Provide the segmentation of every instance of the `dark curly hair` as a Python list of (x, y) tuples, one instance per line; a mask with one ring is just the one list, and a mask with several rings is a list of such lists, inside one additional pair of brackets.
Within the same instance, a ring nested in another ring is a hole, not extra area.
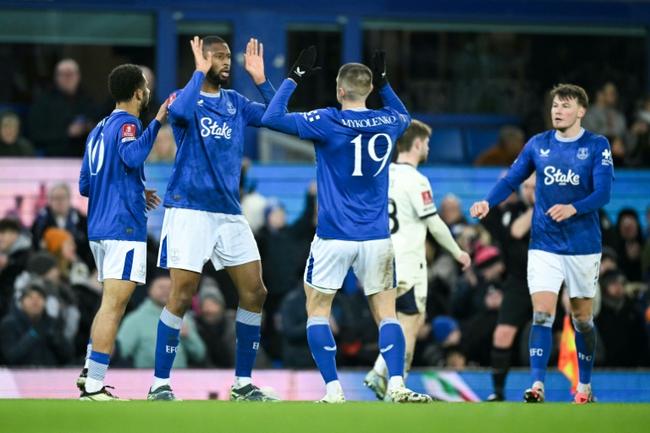
[(111, 96), (116, 103), (130, 101), (134, 94), (137, 89), (143, 89), (145, 86), (145, 81), (142, 70), (139, 66), (132, 64), (123, 64), (113, 69), (109, 75), (108, 80), (108, 89)]

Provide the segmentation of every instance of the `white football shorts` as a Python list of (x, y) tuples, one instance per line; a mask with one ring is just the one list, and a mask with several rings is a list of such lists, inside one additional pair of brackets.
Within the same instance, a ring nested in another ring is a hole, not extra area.
[(593, 298), (596, 294), (601, 254), (571, 255), (562, 255), (539, 250), (529, 250), (527, 270), (529, 291), (533, 293), (543, 291), (550, 291), (558, 294), (564, 281), (569, 292), (570, 298)]
[(341, 287), (350, 267), (351, 267), (362, 285), (366, 297), (395, 287), (394, 254), (391, 238), (363, 241), (353, 241), (329, 239), (321, 239), (316, 235), (312, 242), (304, 276), (304, 282), (317, 290), (329, 294), (335, 293)]
[(261, 260), (255, 239), (248, 223), (242, 215), (234, 215), (179, 208), (166, 208), (163, 221), (158, 259), (158, 266), (162, 268), (175, 268), (201, 273), (204, 265), (208, 260), (212, 261), (216, 270)]
[(427, 267), (423, 263), (397, 263), (396, 269), (397, 281), (397, 311), (409, 314), (426, 313), (426, 304), (428, 289)]
[(146, 280), (146, 261), (147, 253), (146, 242), (115, 240), (100, 240), (98, 241), (90, 241), (90, 248), (94, 258), (98, 272), (98, 281), (102, 282), (106, 279), (113, 279), (131, 281), (141, 284), (145, 284)]

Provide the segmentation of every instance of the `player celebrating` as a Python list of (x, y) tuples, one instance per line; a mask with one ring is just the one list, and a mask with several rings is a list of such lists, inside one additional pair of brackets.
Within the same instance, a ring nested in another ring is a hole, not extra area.
[[(266, 106), (251, 101), (235, 91), (223, 88), (230, 76), (231, 52), (224, 40), (216, 36), (210, 36), (201, 40), (195, 36), (191, 42), (196, 68), (187, 86), (170, 97), (169, 116), (178, 147), (175, 163), (164, 201), (165, 210), (158, 261), (159, 267), (171, 269), (172, 289), (169, 299), (161, 314), (157, 334), (154, 381), (148, 395), (148, 400), (175, 400), (170, 384), (170, 373), (178, 345), (182, 319), (198, 287), (204, 264), (210, 259), (217, 270), (225, 268), (238, 290), (239, 306), (236, 316), (236, 357), (235, 382), (231, 389), (230, 400), (274, 400), (251, 383), (251, 374), (259, 345), (262, 307), (266, 296), (266, 289), (262, 281), (260, 257), (251, 229), (241, 213), (239, 198), (239, 183), (245, 126), (259, 126)], [(252, 38), (246, 46), (245, 66), (267, 103), (275, 91), (264, 75), (263, 45)]]
[(551, 115), (554, 129), (537, 135), (530, 139), (504, 178), (498, 181), (485, 200), (473, 204), (470, 215), (484, 219), (490, 209), (505, 199), (523, 180), (536, 170), (536, 190), (527, 268), (529, 289), (533, 306), (533, 322), (529, 339), (530, 361), (533, 385), (523, 393), (525, 402), (544, 402), (544, 380), (552, 343), (552, 327), (560, 285), (565, 282), (570, 295), (579, 369), (579, 382), (574, 401), (579, 404), (592, 402), (591, 376), (596, 338), (592, 312), (602, 246), (598, 210), (609, 202), (613, 175), (613, 163), (610, 147), (606, 138), (583, 129), (580, 125), (588, 106), (588, 97), (581, 87), (569, 84), (561, 84), (551, 89), (552, 102)]
[[(334, 403), (344, 402), (345, 398), (336, 371), (336, 346), (329, 324), (331, 305), (336, 292), (341, 286), (350, 266), (363, 285), (374, 318), (379, 326), (379, 347), (386, 361), (390, 378), (385, 400), (397, 402), (429, 402), (431, 397), (408, 390), (403, 381), (405, 344), (404, 335), (395, 313), (394, 254), (390, 238), (387, 205), (388, 183), (388, 167), (395, 141), (409, 125), (410, 117), (404, 106), (387, 83), (383, 53), (376, 53), (373, 61), (374, 73), (365, 65), (351, 62), (340, 67), (337, 79), (337, 98), (343, 109), (328, 108), (302, 113), (286, 113), (288, 101), (299, 82), (314, 71), (317, 50), (312, 46), (302, 52), (263, 116), (263, 123), (276, 129), (314, 141), (317, 161), (317, 177), (319, 210), (316, 236), (313, 240), (304, 278), (308, 312), (307, 337), (312, 354), (326, 384), (327, 392), (321, 402)], [(380, 110), (366, 109), (366, 100), (373, 88), (373, 79), (386, 106)]]
[[(389, 166), (389, 212), (392, 242), (395, 252), (397, 284), (397, 317), (404, 331), (406, 343), (405, 376), (411, 367), (417, 332), (425, 320), (427, 289), (427, 270), (425, 252), (425, 241), (427, 228), (439, 244), (449, 252), (466, 269), (471, 265), (471, 257), (458, 246), (448, 228), (437, 213), (429, 180), (417, 170), (419, 164), (427, 160), (431, 130), (429, 126), (417, 120), (412, 120), (410, 126), (397, 142), (398, 156), (396, 162)], [(380, 353), (374, 367), (366, 376), (364, 384), (374, 391), (379, 400), (385, 397), (387, 383), (386, 372), (386, 362)]]
[(103, 283), (102, 302), (93, 322), (86, 364), (77, 382), (82, 392), (80, 399), (101, 401), (118, 399), (106, 389), (103, 383), (118, 328), (128, 302), (137, 284), (144, 284), (146, 276), (146, 211), (155, 208), (160, 202), (154, 191), (145, 191), (143, 164), (151, 150), (156, 136), (166, 116), (167, 102), (163, 103), (154, 119), (144, 131), (138, 117), (148, 106), (150, 94), (147, 81), (139, 66), (128, 64), (117, 67), (110, 73), (108, 83), (109, 91), (116, 104), (115, 110), (98, 124), (89, 135), (80, 174), (79, 185), (80, 193), (88, 198), (88, 238), (98, 271), (98, 280)]

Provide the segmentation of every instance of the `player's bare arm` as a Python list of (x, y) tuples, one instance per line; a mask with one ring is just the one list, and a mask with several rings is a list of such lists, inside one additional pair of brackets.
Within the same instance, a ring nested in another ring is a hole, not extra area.
[(244, 67), (255, 83), (257, 85), (263, 84), (266, 80), (264, 69), (263, 50), (263, 44), (254, 38), (251, 38), (247, 44), (244, 56)]

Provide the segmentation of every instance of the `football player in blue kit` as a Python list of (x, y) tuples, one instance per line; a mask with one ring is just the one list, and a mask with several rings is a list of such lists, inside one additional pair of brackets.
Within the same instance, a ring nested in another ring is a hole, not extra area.
[(146, 211), (154, 208), (161, 202), (154, 191), (145, 190), (144, 163), (152, 148), (158, 132), (167, 115), (167, 101), (162, 104), (155, 118), (144, 131), (139, 117), (148, 106), (150, 95), (147, 80), (139, 66), (128, 64), (116, 67), (110, 74), (108, 81), (109, 91), (116, 104), (112, 113), (97, 124), (88, 137), (80, 174), (79, 187), (81, 195), (88, 197), (88, 237), (97, 268), (99, 281), (103, 283), (102, 301), (92, 325), (86, 363), (77, 383), (81, 391), (81, 400), (105, 401), (118, 399), (104, 387), (104, 380), (119, 324), (124, 314), (126, 306), (137, 284), (144, 284), (146, 276)]
[[(395, 402), (429, 402), (431, 397), (408, 390), (404, 384), (405, 337), (395, 312), (396, 287), (393, 249), (390, 236), (388, 216), (388, 170), (396, 142), (410, 124), (410, 115), (387, 81), (383, 51), (376, 53), (373, 62), (374, 71), (361, 63), (344, 64), (339, 70), (336, 82), (337, 99), (342, 108), (325, 108), (303, 113), (287, 113), (287, 104), (298, 83), (314, 71), (316, 56), (315, 46), (302, 51), (290, 73), (270, 103), (263, 118), (263, 125), (315, 142), (318, 194), (318, 223), (304, 275), (304, 286), (307, 298), (307, 337), (310, 350), (326, 384), (326, 394), (320, 401), (326, 403), (341, 403), (346, 400), (336, 370), (336, 345), (329, 323), (332, 302), (351, 266), (362, 284), (374, 318), (379, 328), (379, 349), (387, 364), (389, 380), (385, 400)], [(377, 111), (366, 108), (366, 100), (373, 88), (373, 79), (385, 106)]]
[[(158, 260), (159, 267), (171, 269), (172, 291), (158, 323), (155, 356), (154, 382), (148, 393), (148, 400), (175, 400), (169, 377), (179, 343), (179, 335), (183, 318), (199, 285), (204, 264), (210, 259), (217, 270), (225, 268), (238, 290), (239, 306), (236, 315), (236, 351), (235, 382), (231, 388), (230, 400), (268, 401), (276, 399), (252, 384), (251, 375), (259, 346), (262, 309), (266, 296), (266, 289), (262, 281), (260, 257), (254, 237), (240, 207), (239, 186), (245, 127), (260, 126), (265, 105), (251, 101), (234, 90), (223, 88), (229, 79), (231, 67), (231, 52), (227, 43), (216, 35), (201, 39), (194, 37), (191, 43), (196, 69), (186, 87), (170, 95), (169, 118), (178, 148), (173, 169), (164, 200), (165, 209)], [(264, 75), (263, 45), (252, 38), (247, 45), (244, 58), (245, 68), (257, 86), (265, 101), (270, 101), (275, 91)]]
[(560, 84), (551, 90), (552, 103), (551, 114), (554, 129), (536, 135), (530, 139), (507, 173), (492, 189), (485, 200), (474, 203), (470, 210), (472, 217), (484, 218), (491, 209), (509, 196), (531, 173), (536, 172), (536, 190), (528, 257), (527, 278), (533, 306), (533, 320), (529, 341), (529, 352), (533, 385), (524, 392), (524, 402), (544, 402), (544, 380), (552, 344), (552, 327), (560, 287), (564, 282), (569, 292), (579, 367), (579, 382), (574, 400), (578, 405), (592, 402), (591, 378), (596, 340), (593, 318), (593, 299), (596, 294), (602, 246), (598, 210), (609, 202), (614, 172), (610, 146), (606, 138), (583, 129), (580, 125), (588, 107), (588, 96), (582, 87), (569, 84)]

